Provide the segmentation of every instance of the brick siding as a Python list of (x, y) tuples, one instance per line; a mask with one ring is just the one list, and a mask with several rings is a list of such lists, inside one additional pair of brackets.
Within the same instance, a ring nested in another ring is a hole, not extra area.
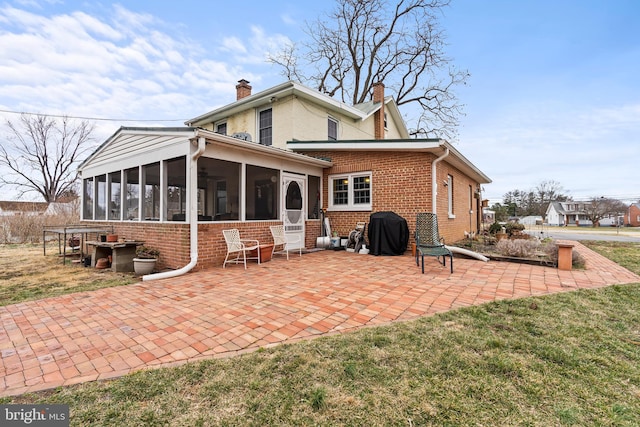
[[(362, 160), (363, 153), (338, 151), (305, 153), (312, 156), (330, 158), (336, 166), (325, 171), (323, 178), (323, 192), (324, 208), (328, 208), (328, 175), (352, 172), (372, 171), (372, 211), (327, 212), (333, 230), (337, 231), (341, 236), (345, 236), (355, 228), (357, 222), (368, 222), (372, 213), (384, 211), (392, 211), (406, 219), (412, 236), (415, 229), (415, 220), (418, 212), (432, 212), (432, 203), (431, 166), (435, 157), (432, 153), (402, 152), (374, 152), (366, 154), (366, 161)], [(473, 214), (469, 215), (469, 184), (475, 192), (477, 184), (457, 169), (448, 164), (446, 159), (437, 164), (438, 184), (437, 211), (440, 235), (449, 243), (464, 239), (464, 231), (478, 231), (478, 215), (479, 199), (473, 199)], [(442, 183), (447, 180), (447, 175), (453, 176), (454, 186), (454, 209), (455, 219), (448, 219), (448, 199), (447, 188)]]
[[(328, 175), (351, 172), (372, 171), (372, 211), (326, 212), (333, 230), (338, 232), (340, 236), (347, 236), (355, 227), (357, 222), (368, 222), (372, 213), (384, 211), (392, 211), (406, 219), (412, 236), (415, 229), (416, 213), (432, 211), (431, 165), (436, 156), (430, 153), (382, 152), (366, 153), (366, 160), (362, 159), (363, 154), (355, 152), (315, 152), (308, 155), (330, 157), (336, 166), (323, 172), (323, 193), (324, 208), (328, 208)], [(446, 159), (437, 164), (438, 197), (437, 208), (440, 234), (448, 244), (464, 238), (464, 231), (478, 231), (477, 215), (479, 199), (473, 199), (473, 215), (469, 214), (469, 185), (475, 190), (477, 183), (447, 163)], [(114, 227), (115, 233), (122, 237), (143, 241), (145, 245), (160, 250), (158, 268), (179, 269), (190, 262), (190, 225), (181, 223), (158, 223), (122, 222), (105, 224)], [(272, 239), (269, 226), (283, 223), (279, 221), (252, 221), (248, 222), (224, 222), (202, 223), (198, 225), (198, 261), (195, 269), (202, 269), (221, 265), (226, 255), (226, 245), (222, 233), (224, 229), (237, 228), (243, 238), (259, 240), (262, 244), (272, 244)], [(316, 238), (321, 235), (321, 220), (306, 220), (305, 248), (316, 247)], [(453, 176), (454, 186), (454, 209), (455, 219), (448, 218), (448, 204), (447, 187), (442, 184), (447, 179), (447, 175)]]

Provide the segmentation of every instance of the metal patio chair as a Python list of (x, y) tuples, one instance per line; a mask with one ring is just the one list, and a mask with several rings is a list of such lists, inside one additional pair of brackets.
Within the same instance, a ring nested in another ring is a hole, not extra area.
[[(293, 251), (297, 250), (300, 257), (302, 253), (302, 244), (300, 236), (286, 236), (285, 234), (284, 225), (275, 225), (270, 227), (271, 232), (274, 242), (272, 252), (272, 258), (274, 254), (286, 254), (287, 260), (289, 259), (289, 251)], [(282, 249), (276, 250), (277, 246), (282, 246)]]
[(440, 263), (440, 257), (442, 257), (442, 264), (446, 267), (446, 257), (450, 257), (450, 269), (453, 274), (453, 255), (451, 251), (447, 249), (444, 243), (444, 239), (439, 236), (437, 215), (432, 213), (418, 213), (416, 221), (416, 230), (415, 234), (416, 246), (416, 265), (420, 265), (420, 257), (422, 260), (422, 272), (424, 275), (424, 256), (435, 256)]
[[(259, 243), (257, 240), (241, 239), (240, 236), (239, 230), (235, 229), (222, 230), (227, 247), (227, 253), (222, 267), (225, 268), (227, 263), (231, 263), (238, 264), (243, 263), (246, 270), (246, 260), (256, 259), (260, 265), (260, 256)], [(254, 257), (248, 256), (248, 252), (253, 250), (258, 254)], [(235, 254), (235, 258), (229, 259), (229, 256)]]

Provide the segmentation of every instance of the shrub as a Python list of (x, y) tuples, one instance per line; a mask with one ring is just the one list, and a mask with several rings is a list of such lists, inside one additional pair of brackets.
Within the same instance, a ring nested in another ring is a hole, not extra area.
[(496, 250), (501, 254), (507, 256), (527, 258), (534, 256), (536, 252), (540, 247), (539, 241), (532, 239), (518, 239), (514, 240), (510, 239), (503, 239), (497, 243)]
[(136, 254), (137, 258), (144, 259), (156, 259), (159, 255), (160, 254), (159, 250), (151, 248), (144, 246), (138, 246), (136, 250)]
[(44, 216), (40, 215), (11, 215), (0, 218), (0, 227), (2, 230), (2, 243), (36, 243), (40, 242), (42, 238), (43, 226), (45, 225)]
[(525, 229), (525, 225), (517, 222), (508, 222), (505, 227), (506, 231), (509, 236), (513, 236), (514, 234), (518, 234), (524, 230)]
[(489, 228), (489, 233), (492, 235), (494, 235), (502, 231), (502, 227), (496, 220)]

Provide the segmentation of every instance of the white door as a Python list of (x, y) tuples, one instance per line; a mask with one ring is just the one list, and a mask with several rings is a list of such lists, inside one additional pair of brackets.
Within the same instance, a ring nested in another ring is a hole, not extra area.
[[(305, 209), (305, 176), (284, 173), (282, 174), (283, 196), (282, 200), (283, 206), (283, 221), (285, 233), (285, 237), (292, 236), (300, 236), (299, 243), (293, 243), (287, 246), (290, 249), (296, 249), (300, 246), (304, 248), (305, 234), (305, 220), (306, 216)], [(286, 240), (297, 242), (297, 239), (288, 239)]]

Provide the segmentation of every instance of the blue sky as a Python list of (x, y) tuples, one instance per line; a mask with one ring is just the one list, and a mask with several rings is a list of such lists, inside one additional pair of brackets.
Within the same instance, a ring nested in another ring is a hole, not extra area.
[[(557, 181), (577, 200), (603, 196), (640, 201), (638, 178), (640, 158), (640, 25), (640, 3), (635, 0), (536, 0), (452, 0), (452, 5), (444, 10), (441, 22), (449, 44), (447, 52), (453, 64), (472, 73), (468, 84), (456, 91), (465, 108), (456, 147), (494, 181), (485, 187), (485, 197), (496, 203), (511, 189), (528, 190), (546, 180)], [(293, 1), (285, 0), (232, 2), (178, 1), (127, 1), (112, 3), (54, 0), (0, 1), (0, 110), (32, 112), (113, 119), (97, 122), (96, 144), (111, 135), (120, 126), (180, 126), (183, 121), (235, 100), (235, 82), (243, 77), (251, 82), (254, 93), (284, 81), (278, 70), (265, 62), (265, 56), (287, 42), (304, 39), (303, 23), (331, 10), (332, 1)], [(17, 114), (0, 113), (4, 119), (17, 120)]]

